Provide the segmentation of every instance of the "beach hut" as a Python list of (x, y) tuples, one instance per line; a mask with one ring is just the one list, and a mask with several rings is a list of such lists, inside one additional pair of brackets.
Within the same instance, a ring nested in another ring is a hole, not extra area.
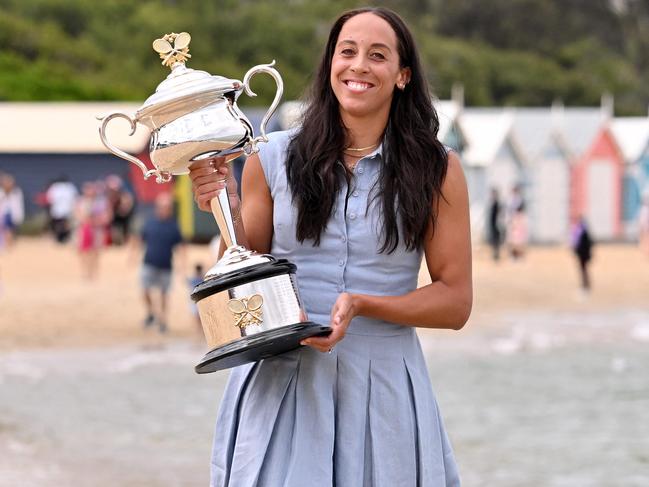
[(610, 127), (616, 142), (624, 158), (624, 171), (622, 191), (622, 227), (623, 235), (628, 239), (637, 239), (638, 225), (638, 215), (643, 195), (649, 192), (649, 117), (616, 117), (611, 122)]
[(484, 224), (486, 207), (488, 202), (490, 188), (496, 188), (504, 202), (515, 186), (521, 186), (525, 189), (526, 176), (519, 145), (512, 133), (513, 113), (511, 109), (495, 109), (465, 108), (462, 112), (459, 123), (466, 145), (461, 157), (468, 187), (473, 235), (478, 238), (484, 236)]
[(439, 122), (438, 140), (448, 147), (454, 150), (460, 154), (464, 151), (466, 144), (465, 138), (459, 121), (462, 109), (462, 104), (455, 100), (434, 100), (434, 106), (436, 110)]
[[(52, 180), (64, 175), (79, 187), (83, 182), (100, 179), (110, 174), (115, 174), (136, 185), (142, 180), (142, 174), (134, 165), (111, 154), (101, 143), (98, 132), (99, 122), (95, 117), (117, 111), (132, 114), (140, 107), (136, 104), (121, 102), (0, 102), (0, 170), (14, 175), (25, 196), (26, 212), (29, 217), (37, 212), (36, 195), (45, 190)], [(147, 129), (140, 125), (133, 136), (129, 136), (130, 129), (126, 120), (116, 119), (108, 128), (108, 135), (112, 143), (131, 154), (146, 152), (149, 136)], [(130, 176), (138, 172), (137, 178)]]
[(583, 216), (588, 223), (593, 237), (597, 240), (612, 240), (621, 236), (622, 224), (621, 214), (622, 188), (624, 161), (610, 128), (610, 112), (599, 108), (565, 108), (557, 118), (560, 128), (560, 133), (571, 160), (571, 201), (570, 208), (571, 222)]
[(565, 242), (569, 234), (570, 182), (570, 167), (556, 123), (556, 114), (554, 108), (517, 108), (512, 111), (513, 115), (511, 134), (518, 142), (526, 173), (526, 203), (529, 221), (530, 240), (536, 243), (553, 244)]

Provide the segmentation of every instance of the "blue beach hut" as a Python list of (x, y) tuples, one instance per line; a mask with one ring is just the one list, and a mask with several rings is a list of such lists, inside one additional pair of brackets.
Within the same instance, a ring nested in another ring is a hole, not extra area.
[(618, 117), (611, 121), (610, 128), (624, 158), (624, 169), (622, 193), (622, 224), (624, 237), (628, 239), (636, 239), (638, 230), (638, 215), (643, 195), (649, 192), (649, 117)]

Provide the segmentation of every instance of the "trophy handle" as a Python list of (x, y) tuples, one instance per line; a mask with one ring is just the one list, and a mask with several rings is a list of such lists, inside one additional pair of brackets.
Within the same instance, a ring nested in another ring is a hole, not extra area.
[(272, 76), (276, 83), (277, 87), (276, 93), (272, 103), (262, 120), (260, 127), (261, 134), (250, 141), (250, 154), (257, 152), (258, 150), (257, 144), (260, 142), (267, 142), (266, 129), (266, 125), (278, 106), (283, 93), (283, 81), (278, 71), (271, 66), (275, 66), (275, 59), (269, 64), (259, 65), (252, 68), (244, 75), (243, 82), (247, 95), (253, 97), (258, 96), (251, 89), (249, 85), (250, 79), (256, 74), (260, 72), (266, 73)]
[(99, 131), (100, 137), (103, 144), (110, 152), (119, 157), (137, 165), (142, 171), (145, 179), (148, 179), (152, 175), (156, 175), (156, 182), (161, 183), (169, 182), (171, 179), (171, 174), (157, 169), (149, 170), (143, 162), (139, 159), (112, 145), (108, 140), (105, 132), (107, 124), (114, 118), (124, 118), (131, 124), (131, 131), (128, 136), (132, 136), (136, 130), (136, 122), (130, 117), (124, 113), (116, 112), (103, 117), (98, 116), (97, 119), (102, 121)]

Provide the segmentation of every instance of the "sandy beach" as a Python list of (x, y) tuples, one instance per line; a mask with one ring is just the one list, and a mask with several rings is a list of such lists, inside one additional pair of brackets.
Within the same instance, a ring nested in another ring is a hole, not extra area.
[[(147, 339), (141, 325), (144, 315), (138, 279), (139, 254), (126, 247), (113, 247), (102, 250), (99, 273), (95, 280), (83, 280), (78, 258), (72, 245), (61, 246), (44, 237), (20, 239), (13, 248), (0, 253), (0, 351), (26, 348), (96, 346), (125, 343)], [(649, 262), (634, 245), (600, 245), (596, 248), (592, 269), (593, 290), (590, 296), (583, 296), (578, 289), (577, 263), (568, 248), (560, 247), (533, 247), (521, 262), (504, 259), (497, 263), (492, 262), (487, 248), (477, 248), (474, 253), (474, 304), (472, 316), (461, 335), (479, 333), (483, 327), (496, 327), (514, 313), (538, 311), (569, 312), (613, 312), (623, 309), (648, 309), (647, 294), (649, 290)], [(190, 338), (201, 339), (190, 311), (188, 276), (194, 263), (200, 262), (208, 267), (216, 261), (208, 246), (188, 245), (184, 266), (176, 266), (170, 302), (170, 338)], [(424, 285), (430, 280), (423, 266), (419, 284)]]
[[(576, 263), (567, 248), (533, 247), (523, 261), (491, 262), (487, 248), (477, 248), (474, 254), (474, 310), (469, 322), (462, 331), (418, 330), (433, 386), (453, 444), (464, 487), (649, 486), (649, 422), (645, 421), (649, 403), (647, 374), (649, 337), (649, 261), (632, 245), (598, 245), (592, 268), (593, 291), (588, 297), (579, 293)], [(48, 484), (60, 487), (192, 487), (208, 485), (213, 425), (228, 371), (198, 376), (192, 368), (207, 349), (190, 312), (185, 272), (198, 260), (206, 265), (214, 261), (207, 246), (189, 246), (184, 268), (177, 268), (170, 306), (170, 332), (164, 336), (142, 328), (143, 311), (138, 284), (139, 257), (125, 248), (108, 248), (102, 255), (98, 279), (84, 281), (73, 246), (58, 246), (46, 238), (24, 239), (0, 255), (0, 486), (35, 487)], [(422, 268), (421, 283), (426, 284), (426, 271)]]

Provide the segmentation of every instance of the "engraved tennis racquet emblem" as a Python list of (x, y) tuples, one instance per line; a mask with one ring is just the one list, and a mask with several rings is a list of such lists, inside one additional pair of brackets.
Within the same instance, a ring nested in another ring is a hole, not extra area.
[(235, 316), (236, 320), (235, 325), (244, 330), (248, 325), (260, 325), (263, 321), (263, 312), (262, 308), (263, 302), (263, 297), (257, 293), (250, 296), (238, 299), (231, 299), (228, 303), (228, 308)]

